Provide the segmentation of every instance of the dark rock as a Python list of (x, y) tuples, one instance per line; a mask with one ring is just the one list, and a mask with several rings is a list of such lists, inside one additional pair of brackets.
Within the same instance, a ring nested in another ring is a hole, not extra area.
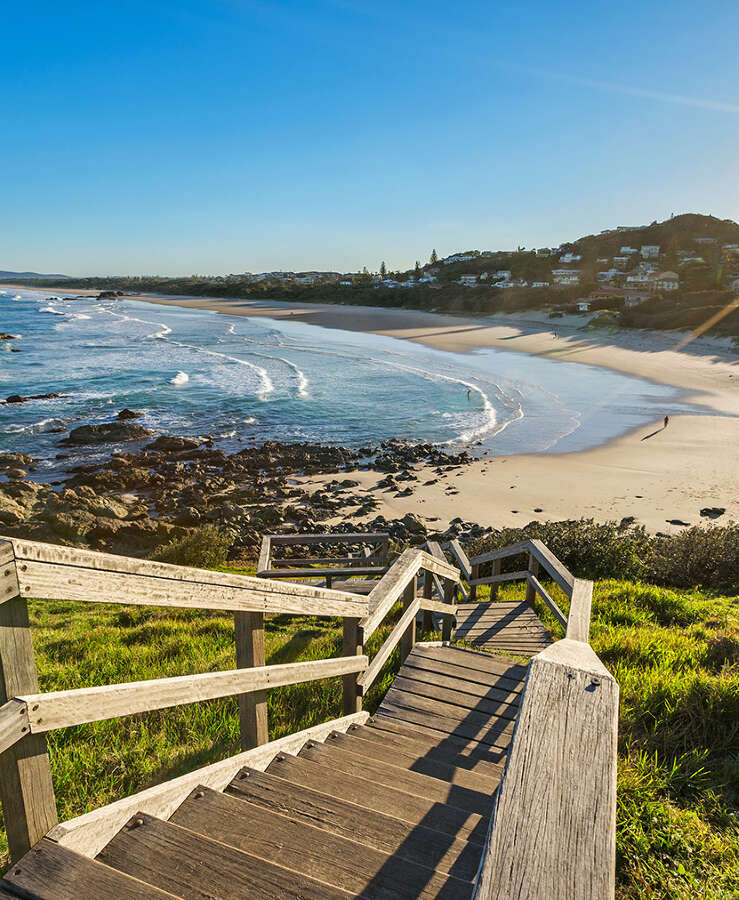
[(166, 435), (162, 435), (150, 444), (146, 445), (143, 449), (148, 452), (152, 451), (169, 452), (176, 452), (196, 450), (199, 446), (199, 442), (191, 439), (181, 437)]
[(687, 527), (690, 526), (690, 523), (679, 519), (672, 519), (670, 520), (665, 520), (670, 524)]
[(117, 419), (122, 421), (131, 420), (138, 418), (143, 414), (140, 413), (127, 408), (126, 408), (118, 412)]
[(0, 469), (15, 468), (19, 468), (25, 466), (29, 466), (35, 461), (30, 455), (20, 452), (13, 452), (11, 453), (0, 453)]
[(726, 512), (726, 508), (712, 507), (708, 507), (700, 509), (700, 515), (711, 519), (715, 519), (721, 516)]
[(139, 440), (153, 435), (152, 431), (139, 425), (117, 422), (111, 422), (101, 424), (80, 426), (72, 430), (69, 435), (60, 443), (67, 444), (112, 443), (126, 441)]
[(628, 516), (622, 518), (620, 522), (620, 527), (627, 527), (635, 523), (635, 516)]
[(5, 475), (12, 480), (21, 480), (25, 478), (28, 474), (26, 470), (19, 468), (10, 468), (5, 471)]
[(12, 395), (6, 398), (5, 404), (24, 403), (33, 400), (55, 399), (64, 395), (57, 393), (47, 393), (45, 394), (23, 396), (25, 395)]
[(16, 335), (14, 335), (6, 333), (0, 333), (0, 341), (6, 341), (18, 339)]

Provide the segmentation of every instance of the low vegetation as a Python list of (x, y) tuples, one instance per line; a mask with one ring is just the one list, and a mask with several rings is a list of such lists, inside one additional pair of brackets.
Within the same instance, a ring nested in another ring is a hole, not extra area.
[[(596, 577), (591, 645), (619, 681), (621, 692), (618, 815), (618, 898), (734, 898), (739, 880), (739, 770), (739, 598), (711, 590), (673, 589), (609, 577), (611, 569), (624, 565), (632, 573), (645, 551), (644, 537), (611, 529), (587, 532), (572, 525), (547, 533), (545, 540), (579, 575)], [(234, 666), (233, 621), (229, 616), (180, 610), (32, 601), (30, 607), (42, 691), (230, 668)], [(51, 732), (49, 744), (60, 817), (65, 819), (239, 750), (236, 700), (224, 699)], [(323, 658), (341, 653), (341, 620), (276, 616), (266, 622), (267, 663)], [(270, 736), (274, 738), (342, 714), (340, 679), (275, 689), (269, 693)], [(397, 650), (367, 698), (367, 709), (375, 710), (398, 667)], [(371, 656), (385, 639), (394, 620), (391, 616), (372, 638), (368, 650)], [(683, 539), (707, 558), (700, 571), (711, 573), (716, 567), (695, 536)], [(663, 553), (679, 570), (689, 549), (676, 542), (673, 556)], [(501, 587), (501, 600), (523, 599), (522, 585)], [(736, 532), (711, 528), (725, 552)], [(566, 598), (552, 586), (557, 601), (566, 609)], [(545, 609), (541, 616), (556, 631)]]

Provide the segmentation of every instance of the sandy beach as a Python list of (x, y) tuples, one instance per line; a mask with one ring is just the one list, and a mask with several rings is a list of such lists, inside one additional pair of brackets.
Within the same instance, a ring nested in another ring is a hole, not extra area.
[(710, 506), (726, 509), (716, 522), (739, 521), (739, 364), (730, 340), (700, 337), (689, 341), (683, 333), (582, 330), (588, 317), (549, 318), (542, 312), (484, 317), (460, 317), (413, 310), (184, 297), (143, 296), (132, 298), (159, 304), (211, 310), (232, 315), (297, 318), (306, 323), (324, 327), (381, 334), (459, 353), (490, 347), (605, 367), (683, 389), (687, 399), (714, 411), (715, 415), (671, 416), (669, 427), (663, 430), (661, 420), (595, 449), (560, 455), (490, 456), (442, 477), (432, 472), (420, 472), (411, 497), (395, 497), (395, 492), (375, 488), (382, 476), (361, 471), (354, 477), (381, 501), (379, 512), (390, 517), (412, 512), (431, 522), (446, 522), (455, 517), (497, 527), (584, 516), (603, 521), (632, 517), (651, 531), (675, 532), (686, 526), (677, 523), (699, 524), (711, 521), (699, 511)]

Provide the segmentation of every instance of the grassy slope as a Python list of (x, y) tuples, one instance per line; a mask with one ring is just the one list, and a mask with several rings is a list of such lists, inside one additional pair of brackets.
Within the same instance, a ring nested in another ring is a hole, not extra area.
[[(596, 585), (592, 645), (620, 682), (622, 699), (618, 813), (619, 897), (736, 897), (739, 880), (739, 780), (736, 761), (739, 744), (739, 598), (716, 597), (696, 592), (679, 592), (626, 582), (602, 581)], [(42, 691), (229, 668), (235, 664), (232, 619), (220, 615), (135, 608), (33, 602), (31, 608)], [(64, 819), (187, 770), (238, 751), (238, 723), (235, 701), (228, 699), (52, 732), (49, 742), (60, 816)], [(277, 737), (340, 714), (340, 679), (273, 690), (269, 696), (271, 737)], [(273, 663), (338, 655), (341, 646), (339, 620), (275, 618), (267, 623), (267, 660)], [(373, 711), (398, 665), (394, 656), (368, 698), (368, 708)], [(369, 650), (372, 654), (390, 631), (388, 625), (373, 636)], [(509, 586), (500, 592), (501, 599), (521, 598), (521, 586)]]

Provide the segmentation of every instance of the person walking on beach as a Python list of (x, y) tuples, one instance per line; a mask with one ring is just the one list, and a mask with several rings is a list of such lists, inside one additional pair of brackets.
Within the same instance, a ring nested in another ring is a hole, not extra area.
[(666, 429), (669, 423), (669, 416), (665, 414), (663, 427)]
[(467, 392), (467, 398), (469, 402), (471, 398), (471, 389), (468, 389)]

